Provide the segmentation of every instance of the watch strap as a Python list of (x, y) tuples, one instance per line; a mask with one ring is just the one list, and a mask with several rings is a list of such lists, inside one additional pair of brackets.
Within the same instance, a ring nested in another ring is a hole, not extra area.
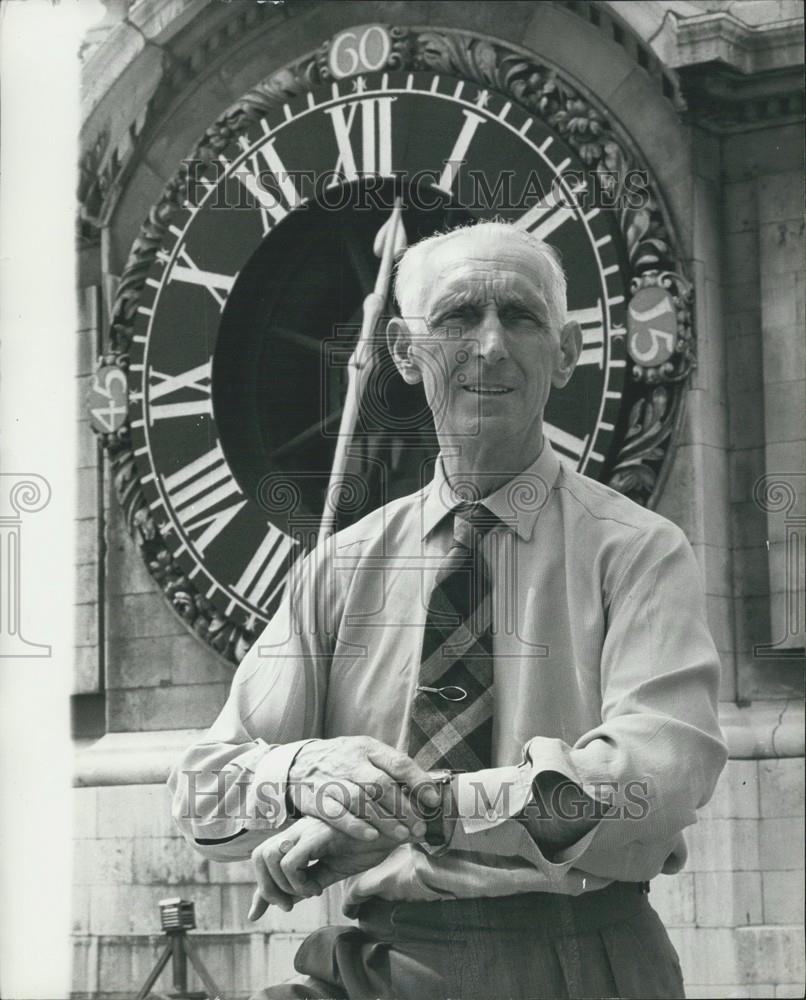
[(430, 779), (441, 789), (442, 801), (435, 813), (425, 818), (426, 830), (424, 839), (426, 844), (433, 847), (441, 847), (447, 844), (445, 817), (447, 811), (449, 811), (452, 798), (451, 783), (454, 774), (446, 769), (429, 773)]

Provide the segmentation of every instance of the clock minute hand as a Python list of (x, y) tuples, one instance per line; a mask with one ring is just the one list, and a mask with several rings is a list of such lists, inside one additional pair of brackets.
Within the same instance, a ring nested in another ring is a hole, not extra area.
[(348, 451), (354, 437), (362, 398), (375, 361), (374, 333), (388, 297), (394, 253), (407, 245), (402, 219), (402, 201), (397, 197), (391, 215), (376, 237), (374, 247), (375, 254), (381, 257), (381, 265), (377, 275), (374, 288), (364, 299), (361, 330), (348, 364), (348, 381), (346, 395), (319, 533), (319, 543), (330, 536), (335, 530), (339, 491), (345, 479)]

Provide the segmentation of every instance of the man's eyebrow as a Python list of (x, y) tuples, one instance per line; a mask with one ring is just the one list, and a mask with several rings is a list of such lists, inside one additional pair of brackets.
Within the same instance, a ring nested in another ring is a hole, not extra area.
[(535, 314), (541, 319), (547, 319), (549, 314), (549, 307), (542, 290), (534, 289), (531, 294), (526, 294), (514, 289), (508, 289), (501, 292), (494, 292), (497, 304), (511, 306), (525, 309)]
[[(438, 296), (426, 311), (427, 317), (433, 319), (448, 309), (469, 305), (481, 305), (487, 300), (489, 292), (475, 287), (450, 289)], [(542, 320), (547, 319), (549, 312), (548, 305), (543, 295), (537, 290), (531, 296), (511, 288), (492, 288), (492, 296), (498, 305), (526, 309), (534, 313)]]
[(494, 291), (494, 298), (499, 304), (502, 302), (508, 305), (519, 306), (529, 308), (534, 308), (543, 305), (543, 299), (538, 296), (530, 297), (513, 290), (507, 290), (503, 292)]
[(465, 289), (456, 289), (448, 291), (442, 294), (429, 306), (428, 311), (429, 315), (433, 315), (449, 307), (468, 304), (472, 304), (481, 298), (478, 289), (474, 288), (469, 288)]

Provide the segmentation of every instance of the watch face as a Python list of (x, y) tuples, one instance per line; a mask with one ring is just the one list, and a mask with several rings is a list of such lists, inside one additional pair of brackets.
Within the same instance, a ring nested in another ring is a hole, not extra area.
[[(347, 390), (349, 361), (380, 266), (377, 240), (399, 196), (407, 242), (482, 218), (515, 222), (557, 248), (567, 275), (569, 317), (580, 323), (583, 353), (569, 386), (552, 394), (545, 415), (545, 432), (562, 461), (592, 477), (606, 479), (616, 460), (631, 399), (625, 332), (631, 266), (619, 212), (599, 207), (592, 191), (591, 148), (573, 139), (577, 126), (554, 113), (549, 122), (509, 94), (454, 74), (403, 70), (349, 76), (268, 102), (261, 110), (219, 127), (183, 178), (182, 199), (160, 209), (157, 246), (136, 304), (128, 349), (131, 451), (150, 529), (196, 607), (254, 637), (278, 606), (289, 567), (315, 540), (327, 493)], [(421, 388), (407, 386), (394, 368), (382, 335), (392, 306), (387, 302), (373, 345), (375, 364), (350, 443), (337, 525), (343, 528), (382, 503), (419, 489), (428, 479), (439, 446)], [(352, 50), (339, 48), (343, 62)]]

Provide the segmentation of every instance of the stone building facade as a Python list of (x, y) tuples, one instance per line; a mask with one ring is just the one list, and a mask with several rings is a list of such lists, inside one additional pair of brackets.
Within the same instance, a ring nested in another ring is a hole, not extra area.
[(234, 664), (194, 634), (186, 608), (170, 601), (141, 556), (141, 527), (126, 506), (127, 470), (111, 460), (94, 433), (85, 400), (99, 363), (112, 349), (112, 326), (132, 245), (165, 186), (211, 124), (259, 82), (346, 30), (367, 24), (461, 32), (515, 46), (596, 100), (631, 141), (651, 171), (692, 286), (697, 365), (690, 374), (656, 509), (684, 528), (698, 558), (707, 596), (709, 621), (722, 659), (721, 717), (731, 756), (713, 799), (687, 834), (691, 858), (682, 874), (653, 880), (651, 897), (679, 950), (689, 996), (803, 996), (804, 806), (803, 682), (806, 483), (806, 370), (803, 190), (803, 6), (786, 0), (634, 2), (315, 2), (259, 3), (210, 0), (107, 0), (107, 16), (85, 39), (78, 290), (82, 321), (76, 335), (77, 377), (80, 383), (77, 636), (74, 713), (77, 756), (75, 789), (74, 996), (100, 998), (130, 995), (140, 987), (160, 950), (158, 900), (178, 894), (195, 902), (201, 953), (228, 998), (288, 976), (297, 943), (337, 908), (336, 900), (306, 902), (289, 914), (273, 912), (258, 927), (245, 921), (253, 886), (248, 863), (218, 864), (194, 855), (171, 822), (165, 776), (178, 751), (213, 720), (226, 696)]

